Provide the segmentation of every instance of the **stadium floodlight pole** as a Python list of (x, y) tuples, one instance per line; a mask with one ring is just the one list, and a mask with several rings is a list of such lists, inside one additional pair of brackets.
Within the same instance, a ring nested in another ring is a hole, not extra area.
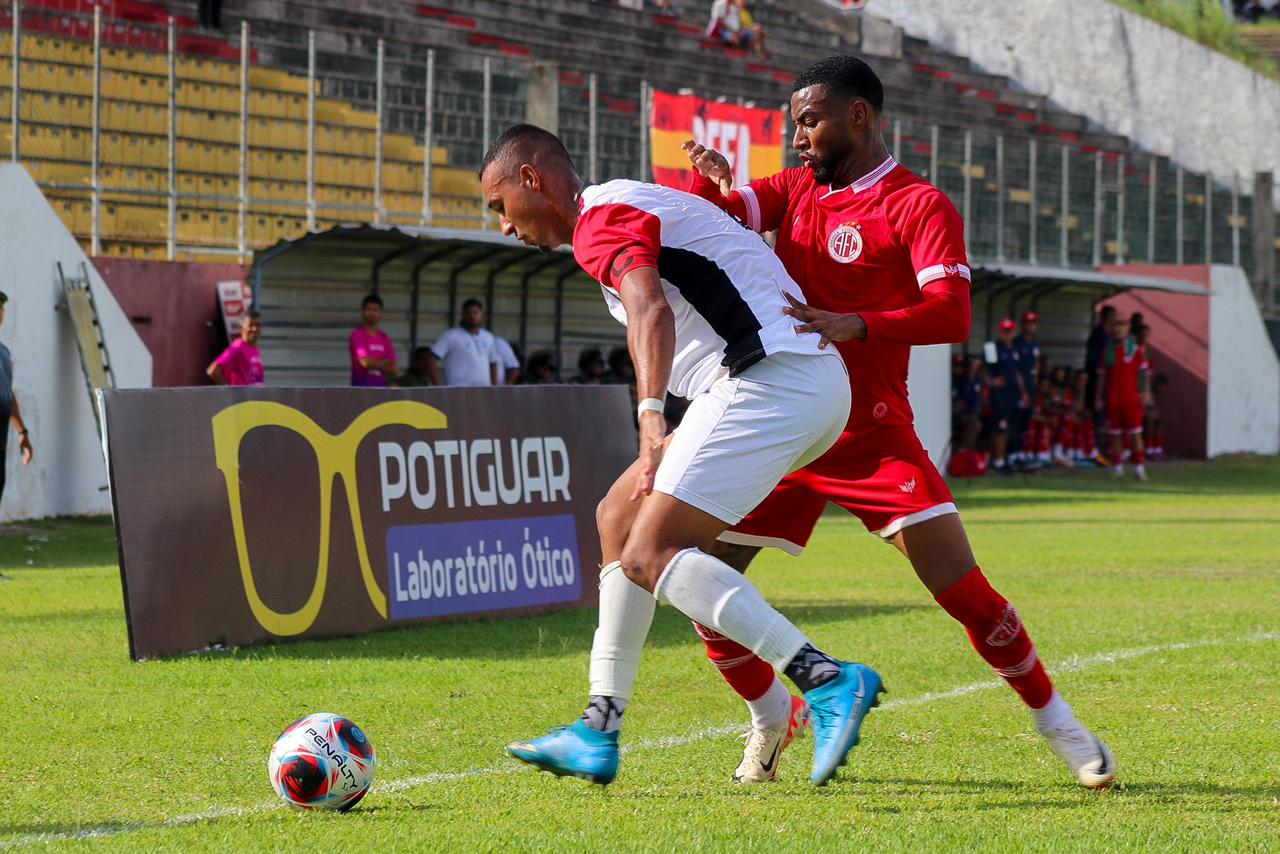
[(12, 93), (11, 138), (11, 161), (17, 163), (20, 158), (20, 139), (21, 79), (21, 44), (22, 34), (21, 21), (22, 7), (21, 0), (14, 0), (13, 7), (12, 32)]
[(102, 6), (94, 5), (93, 34), (92, 107), (91, 126), (91, 231), (90, 240), (92, 257), (99, 255), (101, 250), (100, 231), (101, 185), (100, 177), (101, 129), (101, 40)]
[(648, 102), (648, 83), (643, 78), (640, 82), (640, 103), (639, 146), (640, 160), (638, 174), (638, 180), (643, 181), (648, 181), (649, 155), (649, 133), (650, 115), (647, 108)]
[(1231, 182), (1231, 197), (1232, 265), (1240, 266), (1240, 213), (1239, 180), (1238, 173), (1233, 172)]
[(177, 143), (177, 107), (176, 22), (174, 16), (169, 15), (167, 25), (168, 116), (167, 143), (168, 174), (166, 259), (172, 262), (176, 257), (177, 197), (176, 147)]
[(1061, 210), (1059, 234), (1059, 254), (1060, 266), (1067, 267), (1069, 258), (1069, 235), (1068, 231), (1070, 210), (1070, 168), (1069, 164), (1070, 156), (1070, 150), (1068, 144), (1063, 144), (1061, 148), (1062, 153), (1061, 188)]
[[(892, 134), (892, 153), (895, 161), (901, 161), (901, 147), (902, 131), (900, 119), (895, 119), (893, 123)], [(966, 158), (966, 173), (968, 163)], [(965, 140), (969, 140), (968, 135)]]
[(377, 125), (375, 135), (375, 171), (374, 194), (374, 224), (381, 224), (384, 218), (383, 187), (384, 139), (384, 126), (385, 120), (384, 111), (385, 99), (384, 94), (385, 44), (383, 39), (378, 39), (376, 58), (376, 88), (375, 112)]
[(308, 30), (308, 70), (307, 81), (308, 89), (307, 112), (307, 185), (306, 190), (307, 228), (308, 232), (314, 232), (316, 228), (317, 213), (316, 206), (316, 39), (314, 30)]
[(1126, 216), (1126, 185), (1125, 181), (1126, 169), (1126, 158), (1123, 152), (1119, 156), (1117, 163), (1117, 177), (1118, 185), (1115, 264), (1120, 265), (1127, 263), (1125, 242), (1126, 236), (1125, 222)]
[(1037, 141), (1033, 138), (1028, 140), (1029, 200), (1028, 246), (1028, 263), (1034, 265), (1038, 263), (1037, 242), (1037, 224), (1038, 213), (1037, 190), (1038, 182)]
[(938, 149), (939, 145), (939, 128), (937, 124), (931, 126), (929, 181), (936, 186), (940, 184), (938, 175), (939, 161)]
[(791, 140), (791, 132), (789, 120), (790, 113), (789, 104), (784, 102), (780, 108), (781, 117), (780, 128), (780, 142), (784, 168), (786, 167), (789, 153), (792, 153)]
[(1153, 156), (1148, 165), (1148, 219), (1147, 242), (1147, 263), (1155, 263), (1156, 227), (1157, 185), (1157, 165), (1156, 160)]
[(1003, 263), (1005, 259), (1005, 200), (1006, 190), (1004, 160), (1004, 137), (1001, 133), (996, 135), (996, 257), (998, 262)]
[(432, 220), (432, 178), (433, 164), (432, 149), (434, 142), (434, 108), (435, 70), (435, 49), (428, 49), (426, 61), (424, 102), (423, 169), (422, 204), (421, 225), (429, 226)]
[(1184, 249), (1183, 245), (1184, 235), (1183, 205), (1184, 199), (1184, 171), (1182, 165), (1178, 163), (1175, 174), (1175, 198), (1176, 202), (1175, 219), (1175, 264), (1182, 265), (1184, 257)]
[(599, 181), (598, 158), (598, 76), (593, 71), (589, 76), (588, 136), (588, 174), (590, 183), (595, 183)]
[(1204, 176), (1204, 255), (1203, 264), (1213, 264), (1212, 245), (1213, 188), (1213, 180), (1211, 172), (1206, 172)]
[(1102, 265), (1103, 240), (1102, 229), (1103, 207), (1103, 182), (1102, 178), (1103, 164), (1103, 152), (1099, 149), (1095, 154), (1094, 195), (1092, 241), (1092, 266), (1096, 268)]
[(248, 179), (249, 67), (249, 26), (247, 21), (241, 20), (240, 67), (240, 113), (239, 136), (239, 184), (237, 240), (237, 252), (242, 264), (247, 253)]
[[(482, 139), (481, 150), (486, 150), (492, 138), (492, 67), (491, 58), (487, 56), (483, 58)], [(490, 220), (490, 211), (482, 193), (479, 199), (480, 209), (480, 228), (484, 229)], [(449, 315), (453, 315), (453, 307), (451, 306)]]
[[(966, 128), (964, 132), (963, 195), (963, 232), (965, 244), (969, 246), (971, 229), (970, 224), (971, 211), (972, 167), (972, 133), (971, 129)], [(895, 153), (895, 160), (898, 160), (898, 151), (900, 147), (900, 123), (895, 119), (894, 141)]]

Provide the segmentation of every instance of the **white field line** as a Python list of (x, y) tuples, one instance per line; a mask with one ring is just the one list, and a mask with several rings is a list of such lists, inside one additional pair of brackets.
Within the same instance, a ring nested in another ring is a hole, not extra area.
[[(159, 821), (126, 823), (34, 834), (0, 840), (0, 849), (5, 849), (61, 841), (111, 837), (139, 831), (180, 827), (209, 820), (240, 817), (269, 810), (286, 808), (278, 801), (266, 801), (256, 805), (241, 807), (220, 807)], [(1053, 674), (1072, 673), (1161, 653), (1208, 647), (1251, 644), (1280, 640), (1280, 632), (1257, 632), (1237, 638), (1209, 638), (1117, 650), (1085, 656), (1073, 656), (1049, 668)], [(439, 772), (378, 784), (371, 793), (396, 792), (419, 787), (529, 770), (529, 766), (514, 762), (503, 763), (453, 772)], [(703, 728), (689, 733), (639, 741), (628, 745), (622, 752), (670, 749), (705, 740), (745, 732), (744, 723)], [(949, 690), (882, 702), (877, 713), (964, 697), (978, 692), (1003, 687), (1004, 681), (991, 679), (967, 684)]]

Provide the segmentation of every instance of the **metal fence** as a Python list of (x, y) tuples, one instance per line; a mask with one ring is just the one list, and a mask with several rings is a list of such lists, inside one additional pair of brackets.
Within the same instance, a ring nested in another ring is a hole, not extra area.
[[(221, 45), (170, 20), (166, 26), (104, 21), (100, 7), (89, 17), (13, 5), (5, 45), (10, 73), (1, 77), (1, 154), (25, 163), (93, 255), (135, 253), (172, 259), (224, 254), (245, 261), (256, 248), (341, 221), (493, 228), (473, 176), (487, 141), (508, 124), (525, 119), (533, 102), (555, 103), (560, 133), (586, 178), (649, 177), (648, 115), (652, 83), (611, 73), (554, 68), (550, 100), (546, 79), (529, 59), (461, 50), (418, 50), (410, 43), (378, 39), (376, 55), (355, 55), (329, 34), (282, 28), (262, 44), (291, 73), (255, 63), (257, 43), (247, 24)], [(951, 127), (889, 116), (886, 137), (897, 160), (946, 191), (965, 218), (970, 255), (975, 261), (1081, 267), (1129, 263), (1235, 263), (1253, 275), (1252, 201), (1240, 176), (1225, 181), (1184, 170), (1166, 158), (1139, 152), (1118, 153), (1037, 136), (1000, 134), (978, 127)]]

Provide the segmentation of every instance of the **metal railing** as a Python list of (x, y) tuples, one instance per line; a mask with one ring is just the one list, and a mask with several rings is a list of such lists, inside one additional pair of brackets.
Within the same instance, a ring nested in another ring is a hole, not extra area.
[[(320, 47), (324, 33), (282, 30), (257, 41), (246, 21), (216, 60), (201, 59), (191, 49), (218, 47), (169, 21), (167, 27), (104, 22), (101, 7), (70, 38), (57, 35), (71, 16), (12, 4), (6, 81), (8, 157), (26, 163), (94, 255), (140, 245), (168, 258), (223, 254), (246, 260), (254, 248), (329, 225), (357, 220), (382, 224), (433, 224), (493, 228), (473, 176), (486, 143), (506, 124), (524, 119), (531, 99), (548, 93), (532, 91), (530, 64), (523, 59), (465, 50), (418, 50), (411, 43), (377, 40), (373, 56)], [(1225, 180), (1187, 171), (1166, 158), (1137, 151), (1104, 151), (1074, 141), (1070, 133), (1004, 133), (977, 125), (961, 128), (890, 116), (885, 138), (897, 160), (946, 191), (964, 217), (970, 254), (975, 261), (1081, 267), (1129, 263), (1235, 264), (1254, 274), (1253, 202), (1240, 175)], [(651, 152), (647, 126), (655, 83), (608, 72), (562, 69), (555, 84), (559, 132), (586, 177), (597, 181), (618, 177), (649, 178)], [(255, 64), (259, 48), (304, 73), (288, 73)], [(790, 127), (784, 119), (780, 137), (788, 159)]]

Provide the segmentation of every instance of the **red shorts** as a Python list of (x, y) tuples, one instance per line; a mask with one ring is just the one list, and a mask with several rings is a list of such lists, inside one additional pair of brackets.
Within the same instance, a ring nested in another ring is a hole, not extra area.
[(904, 527), (957, 511), (950, 491), (923, 448), (912, 425), (886, 426), (844, 433), (824, 455), (810, 465), (787, 476), (762, 503), (742, 521), (719, 536), (721, 540), (735, 544), (778, 547), (797, 557), (803, 550), (828, 501), (836, 504), (859, 518), (868, 530), (888, 540)]
[(1106, 413), (1108, 433), (1141, 433), (1143, 428), (1143, 421), (1144, 409), (1140, 401), (1136, 398), (1130, 401), (1117, 401), (1109, 402)]

